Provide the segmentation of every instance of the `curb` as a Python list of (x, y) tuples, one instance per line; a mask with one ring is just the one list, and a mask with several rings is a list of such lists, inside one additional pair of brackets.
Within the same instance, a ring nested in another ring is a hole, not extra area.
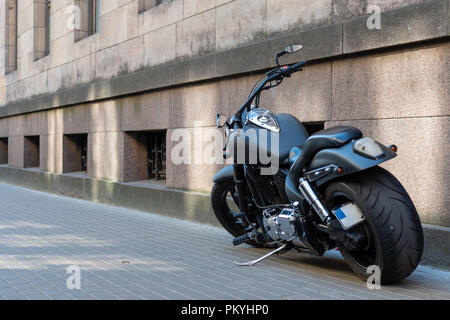
[(26, 169), (14, 168), (4, 165), (0, 165), (0, 182), (11, 184), (44, 192), (73, 197), (81, 199), (153, 213), (196, 222), (205, 223), (216, 226), (220, 226), (212, 211), (209, 194), (167, 188), (163, 186), (149, 184), (148, 186), (139, 185), (135, 183), (124, 183), (91, 178), (86, 176), (70, 174), (59, 174), (40, 171), (36, 169)]
[(450, 251), (448, 247), (450, 242), (450, 228), (446, 227), (430, 225), (426, 224), (422, 224), (424, 236), (424, 252), (421, 260), (421, 264), (442, 269), (449, 271), (450, 269)]

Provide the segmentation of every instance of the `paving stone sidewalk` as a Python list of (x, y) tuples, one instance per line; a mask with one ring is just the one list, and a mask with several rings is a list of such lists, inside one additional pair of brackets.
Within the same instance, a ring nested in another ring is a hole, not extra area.
[[(331, 252), (320, 258), (303, 255), (293, 252), (274, 257), (253, 267), (236, 267), (232, 261), (245, 261), (261, 256), (269, 251), (244, 246), (232, 247), (231, 238), (224, 230), (209, 226), (91, 202), (39, 192), (0, 183), (0, 299), (7, 299), (450, 299), (450, 272), (420, 266), (406, 281), (398, 285), (383, 286), (381, 290), (371, 290), (351, 272), (337, 252)], [(66, 272), (69, 266), (79, 266), (81, 290), (67, 288), (67, 279), (75, 274)]]

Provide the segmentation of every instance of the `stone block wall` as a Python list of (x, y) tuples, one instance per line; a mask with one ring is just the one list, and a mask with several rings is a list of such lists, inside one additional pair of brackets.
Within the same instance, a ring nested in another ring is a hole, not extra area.
[[(50, 53), (45, 55), (45, 0), (24, 0), (18, 2), (17, 13), (17, 70), (6, 74), (2, 71), (0, 84), (3, 94), (0, 104), (4, 106), (11, 102), (74, 87), (94, 81), (114, 78), (122, 74), (238, 48), (295, 32), (311, 30), (321, 26), (337, 24), (366, 14), (369, 1), (345, 0), (171, 0), (139, 13), (139, 0), (99, 1), (100, 30), (91, 36), (86, 36), (86, 1), (70, 0), (52, 1), (50, 16)], [(352, 52), (383, 46), (390, 42), (394, 44), (441, 36), (448, 33), (447, 0), (436, 1), (416, 0), (370, 1), (386, 12), (383, 20), (384, 33), (370, 32), (365, 27), (367, 18), (363, 17), (345, 25), (344, 31), (350, 35), (344, 38), (344, 52)], [(4, 55), (8, 48), (5, 44), (8, 1), (0, 5), (0, 50)], [(306, 41), (322, 41), (318, 33), (304, 36)], [(408, 7), (410, 12), (393, 13), (389, 10)], [(76, 20), (74, 5), (80, 6), (81, 18)], [(424, 10), (437, 12), (427, 16), (429, 20), (423, 19)], [(409, 20), (404, 24), (401, 15), (407, 14)], [(318, 56), (320, 48), (314, 48), (314, 57)], [(1, 66), (5, 69), (5, 63), (3, 58)], [(330, 45), (325, 43), (322, 47), (326, 48)]]
[[(281, 86), (263, 95), (261, 105), (275, 112), (287, 112), (293, 114), (306, 123), (324, 122), (326, 127), (344, 124), (357, 126), (366, 134), (385, 144), (396, 144), (399, 148), (399, 157), (384, 166), (392, 171), (406, 187), (426, 222), (449, 225), (449, 217), (441, 214), (449, 204), (445, 191), (448, 187), (449, 176), (448, 149), (449, 133), (448, 100), (448, 63), (445, 58), (449, 53), (450, 47), (448, 43), (423, 45), (417, 47), (353, 58), (339, 59), (310, 65), (302, 72), (285, 81)], [(169, 187), (209, 192), (212, 183), (211, 179), (221, 166), (204, 164), (174, 165), (170, 162), (171, 147), (170, 137), (174, 129), (187, 128), (193, 138), (195, 121), (201, 121), (205, 129), (214, 127), (216, 112), (228, 114), (237, 109), (261, 74), (256, 74), (236, 78), (205, 82), (132, 96), (8, 118), (10, 126), (10, 165), (20, 166), (15, 159), (23, 160), (23, 136), (41, 134), (41, 169), (61, 173), (63, 156), (62, 143), (63, 134), (88, 133), (88, 176), (117, 181), (135, 181), (140, 169), (133, 166), (144, 153), (128, 132), (168, 129), (168, 175), (165, 184)]]
[[(424, 222), (450, 226), (450, 217), (446, 209), (450, 204), (446, 191), (449, 187), (449, 69), (448, 0), (368, 1), (336, 0), (174, 0), (138, 13), (138, 0), (101, 1), (101, 29), (94, 35), (75, 41), (75, 33), (67, 25), (67, 8), (75, 0), (53, 1), (51, 15), (52, 28), (50, 54), (33, 62), (33, 1), (18, 1), (18, 69), (0, 76), (0, 138), (7, 138), (8, 164), (22, 169), (28, 165), (26, 137), (40, 135), (40, 170), (64, 174), (71, 146), (67, 135), (88, 134), (87, 177), (124, 182), (144, 180), (144, 149), (139, 140), (139, 131), (167, 130), (167, 187), (209, 192), (212, 184), (211, 179), (222, 166), (206, 164), (175, 165), (169, 160), (174, 144), (170, 139), (174, 131), (183, 127), (195, 138), (196, 122), (201, 121), (203, 129), (214, 128), (216, 112), (229, 115), (239, 107), (256, 81), (274, 62), (275, 53), (288, 44), (301, 41), (305, 46), (304, 50), (283, 60), (288, 64), (304, 59), (311, 60), (308, 66), (278, 87), (263, 94), (261, 106), (279, 113), (292, 113), (305, 123), (320, 123), (326, 127), (344, 124), (354, 125), (384, 144), (397, 144), (400, 157), (384, 165), (396, 175), (411, 195)], [(366, 6), (375, 3), (382, 11), (382, 29), (369, 31), (366, 26)], [(4, 4), (0, 4), (0, 23), (4, 17)]]

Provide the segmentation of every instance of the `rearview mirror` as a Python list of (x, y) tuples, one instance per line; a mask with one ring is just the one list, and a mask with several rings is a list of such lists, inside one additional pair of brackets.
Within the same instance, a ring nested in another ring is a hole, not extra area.
[(221, 114), (217, 114), (216, 116), (217, 128), (221, 128), (226, 125), (227, 121), (227, 119), (225, 115)]
[(294, 44), (292, 45), (291, 45), (285, 48), (285, 52), (289, 54), (292, 54), (301, 50), (302, 48), (303, 50), (303, 45), (299, 44)]
[(286, 54), (292, 54), (299, 51), (299, 50), (303, 49), (303, 45), (299, 44), (294, 44), (287, 46), (284, 50), (278, 53), (276, 57), (276, 62), (279, 67), (279, 58), (285, 55)]

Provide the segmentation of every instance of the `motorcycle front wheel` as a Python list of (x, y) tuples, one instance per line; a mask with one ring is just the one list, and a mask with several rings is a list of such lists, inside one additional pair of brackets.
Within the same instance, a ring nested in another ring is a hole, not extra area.
[(367, 279), (372, 273), (368, 272), (369, 266), (379, 266), (381, 273), (381, 284), (387, 284), (399, 282), (409, 276), (419, 264), (423, 249), (423, 232), (419, 217), (414, 205), (406, 191), (399, 181), (386, 170), (379, 167), (375, 167), (332, 183), (325, 188), (325, 200), (330, 210), (349, 202), (356, 204), (361, 210), (366, 219), (354, 229), (364, 234), (366, 238), (365, 248), (358, 250), (350, 250), (342, 243), (337, 242), (336, 244), (344, 259), (354, 272), (363, 279)]
[[(216, 217), (222, 226), (234, 237), (238, 237), (243, 235), (246, 233), (245, 229), (246, 225), (245, 220), (243, 225), (235, 218), (235, 214), (240, 212), (238, 205), (238, 197), (234, 180), (228, 180), (214, 184), (211, 193), (211, 198), (213, 210)], [(246, 244), (256, 247), (261, 247), (261, 245), (252, 240), (246, 242)]]

